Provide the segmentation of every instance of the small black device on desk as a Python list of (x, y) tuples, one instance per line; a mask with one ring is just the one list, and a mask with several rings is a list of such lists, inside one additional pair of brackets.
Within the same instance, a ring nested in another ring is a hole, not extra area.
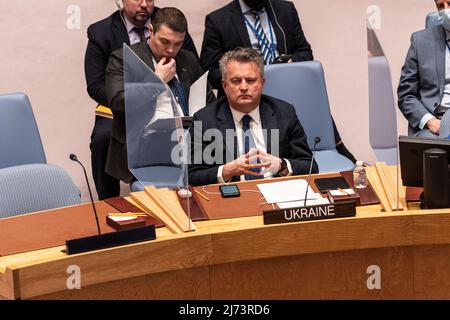
[(339, 177), (323, 178), (319, 178), (315, 179), (315, 183), (317, 187), (321, 193), (327, 193), (328, 190), (349, 189), (350, 187), (346, 180), (341, 176)]
[(234, 197), (238, 197), (240, 196), (240, 192), (238, 186), (235, 184), (223, 184), (225, 185), (220, 185), (219, 188), (223, 198)]
[(280, 55), (276, 58), (275, 59), (272, 63), (273, 64), (287, 63), (291, 58), (292, 60), (292, 55), (282, 54)]

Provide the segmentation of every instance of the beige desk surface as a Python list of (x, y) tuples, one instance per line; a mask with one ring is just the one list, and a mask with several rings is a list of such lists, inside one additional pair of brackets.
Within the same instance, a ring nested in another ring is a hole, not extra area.
[[(0, 296), (9, 299), (25, 299), (52, 294), (66, 290), (67, 268), (72, 265), (78, 265), (82, 271), (83, 288), (141, 276), (186, 270), (201, 270), (209, 280), (202, 298), (226, 298), (225, 294), (218, 293), (212, 272), (227, 265), (271, 259), (337, 252), (359, 252), (379, 248), (401, 248), (425, 246), (450, 245), (450, 209), (434, 210), (418, 210), (417, 205), (413, 205), (408, 212), (380, 212), (380, 205), (357, 207), (357, 217), (275, 225), (264, 225), (262, 216), (197, 222), (198, 232), (173, 235), (165, 228), (157, 229), (157, 240), (77, 255), (68, 256), (61, 251), (64, 247), (55, 247), (47, 249), (0, 257)], [(311, 292), (311, 297), (335, 297), (332, 295), (315, 295)], [(402, 293), (399, 297), (409, 297)], [(273, 297), (265, 294), (264, 298)]]

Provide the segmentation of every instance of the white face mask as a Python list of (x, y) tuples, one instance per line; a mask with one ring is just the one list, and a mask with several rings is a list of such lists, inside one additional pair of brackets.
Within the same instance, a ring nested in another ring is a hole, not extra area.
[(438, 11), (439, 15), (438, 19), (441, 24), (446, 30), (450, 31), (450, 9), (444, 9), (442, 10)]

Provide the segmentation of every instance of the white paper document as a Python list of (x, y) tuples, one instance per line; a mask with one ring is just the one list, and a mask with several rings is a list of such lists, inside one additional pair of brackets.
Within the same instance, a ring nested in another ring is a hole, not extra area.
[(192, 84), (190, 88), (189, 101), (189, 115), (193, 116), (195, 112), (206, 106), (207, 83), (208, 73), (210, 72), (205, 72), (196, 82)]
[(131, 220), (136, 219), (136, 217), (134, 216), (110, 216), (111, 219), (117, 222), (119, 222)]
[(330, 194), (333, 196), (343, 196), (356, 194), (355, 193), (353, 189), (343, 189), (341, 190), (330, 190)]
[[(315, 199), (310, 199), (309, 198), (309, 193), (308, 196), (308, 200), (306, 202), (306, 206), (312, 206), (317, 205), (328, 204), (330, 203), (328, 199), (327, 198), (323, 198), (321, 195), (316, 193), (317, 194), (314, 194)], [(305, 206), (304, 200), (299, 201), (286, 202), (278, 203), (277, 204), (280, 209), (284, 209), (301, 207)]]
[(309, 188), (308, 193), (308, 199), (316, 199), (314, 191), (307, 185), (307, 181), (303, 179), (294, 179), (296, 180), (291, 180), (271, 183), (259, 184), (257, 186), (264, 197), (269, 204), (276, 203), (297, 201), (304, 200), (307, 186)]

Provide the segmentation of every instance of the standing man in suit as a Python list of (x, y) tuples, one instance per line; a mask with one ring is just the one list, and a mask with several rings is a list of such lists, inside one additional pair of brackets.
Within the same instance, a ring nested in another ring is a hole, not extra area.
[[(292, 62), (313, 60), (313, 54), (310, 45), (304, 35), (297, 11), (292, 2), (280, 0), (233, 0), (231, 3), (207, 15), (205, 21), (205, 28), (200, 60), (203, 68), (210, 71), (209, 80), (213, 88), (221, 90), (221, 77), (218, 63), (223, 54), (238, 47), (250, 47), (266, 53), (265, 64), (269, 64), (282, 53), (292, 55)], [(264, 45), (259, 40), (264, 40)]]
[[(265, 64), (270, 64), (281, 55), (289, 55), (293, 57), (286, 62), (296, 62), (313, 60), (313, 54), (310, 45), (305, 37), (296, 8), (292, 2), (281, 0), (233, 0), (231, 3), (207, 15), (205, 21), (205, 28), (200, 60), (204, 70), (209, 70), (209, 80), (214, 89), (218, 89), (218, 96), (222, 97), (221, 77), (218, 63), (223, 54), (238, 47), (250, 47), (260, 51), (263, 55)], [(333, 119), (336, 147), (339, 153), (345, 156), (355, 163), (356, 159), (343, 143)]]
[[(203, 72), (196, 54), (182, 48), (188, 29), (187, 21), (183, 13), (179, 9), (167, 7), (159, 10), (153, 15), (150, 30), (151, 35), (148, 42), (140, 42), (130, 46), (131, 50), (169, 86), (178, 103), (178, 109), (187, 115), (188, 111), (189, 91), (192, 84), (202, 76)], [(106, 91), (107, 101), (112, 110), (114, 116), (112, 125), (111, 138), (106, 165), (106, 172), (113, 177), (129, 184), (134, 178), (128, 168), (126, 139), (125, 116), (125, 102), (123, 64), (123, 49), (118, 49), (112, 53), (106, 68)], [(215, 99), (211, 89), (209, 87), (207, 100), (208, 104)], [(171, 105), (170, 101), (158, 101), (158, 104)]]
[(434, 0), (439, 13), (440, 25), (413, 33), (411, 37), (411, 44), (404, 63), (398, 88), (398, 106), (409, 123), (409, 134), (424, 137), (439, 137), (442, 116), (450, 107), (450, 0)]
[[(312, 159), (312, 154), (307, 144), (307, 137), (297, 117), (294, 107), (288, 103), (262, 94), (264, 83), (264, 63), (262, 55), (256, 50), (249, 48), (239, 48), (224, 54), (220, 61), (220, 68), (225, 96), (210, 104), (196, 113), (193, 119), (194, 123), (191, 129), (191, 164), (189, 170), (189, 183), (194, 186), (233, 181), (258, 179), (275, 176), (283, 176), (308, 173)], [(211, 148), (211, 135), (215, 131), (213, 144), (217, 148)], [(312, 168), (314, 173), (319, 171), (315, 162)]]
[[(154, 4), (154, 0), (117, 0), (119, 9), (110, 16), (89, 26), (87, 32), (89, 41), (87, 47), (85, 57), (85, 76), (89, 95), (98, 105), (98, 110), (110, 111), (105, 90), (105, 71), (111, 52), (121, 48), (124, 42), (128, 45), (144, 41), (150, 37), (149, 27), (151, 22), (151, 17), (159, 10)], [(96, 115), (95, 124), (92, 132), (90, 145), (92, 170), (94, 180), (99, 200), (119, 196), (120, 192), (119, 181), (105, 172), (105, 168), (112, 125), (112, 119)], [(195, 46), (188, 32), (182, 46), (198, 56)]]

